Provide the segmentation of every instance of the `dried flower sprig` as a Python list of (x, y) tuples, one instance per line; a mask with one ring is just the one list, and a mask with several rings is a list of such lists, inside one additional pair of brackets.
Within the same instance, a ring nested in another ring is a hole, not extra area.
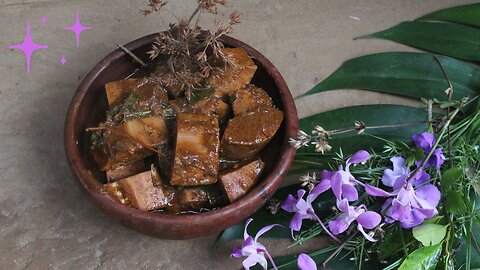
[(299, 181), (300, 179), (301, 185), (302, 187), (306, 187), (310, 190), (312, 190), (315, 186), (317, 184), (321, 181), (317, 180), (316, 174), (314, 171), (311, 176), (308, 172), (308, 174), (300, 176)]
[(312, 139), (310, 135), (301, 130), (299, 130), (297, 134), (296, 138), (289, 138), (289, 144), (293, 147), (297, 149), (308, 146)]
[(168, 2), (163, 0), (149, 0), (148, 8), (146, 9), (141, 10), (141, 11), (145, 17), (155, 12), (159, 12)]
[(240, 18), (241, 16), (239, 12), (235, 11), (231, 13), (229, 17), (229, 24), (231, 25), (235, 25), (241, 23), (241, 19)]
[(217, 4), (219, 4), (225, 6), (227, 5), (227, 1), (225, 0), (198, 0), (198, 3), (199, 7), (200, 7), (208, 12), (213, 14), (217, 14)]
[(315, 151), (323, 154), (330, 151), (332, 147), (328, 143), (328, 139), (330, 138), (331, 132), (327, 131), (321, 126), (316, 126), (312, 132), (312, 136), (301, 130), (299, 130), (296, 138), (289, 138), (290, 145), (298, 149), (309, 146), (309, 144), (315, 145)]
[[(220, 40), (221, 36), (231, 33), (234, 25), (240, 23), (240, 14), (236, 11), (230, 14), (228, 23), (217, 21), (213, 30), (209, 30), (205, 31), (196, 24), (191, 27), (191, 22), (202, 10), (212, 14), (217, 14), (218, 9), (218, 5), (226, 6), (227, 2), (224, 0), (197, 0), (197, 7), (188, 20), (182, 19), (176, 24), (170, 24), (168, 30), (160, 33), (156, 39), (149, 54), (151, 59), (155, 59), (160, 55), (164, 55), (168, 57), (167, 63), (169, 74), (163, 76), (160, 81), (164, 83), (167, 88), (177, 88), (175, 95), (181, 95), (183, 92), (189, 101), (196, 91), (204, 89), (202, 82), (211, 75), (214, 70), (217, 74), (222, 75), (224, 70), (227, 65), (234, 65), (233, 61), (222, 51), (224, 47)], [(149, 9), (144, 13), (150, 14), (154, 11), (159, 11), (167, 2), (159, 0), (150, 0)]]
[(365, 123), (357, 120), (352, 127), (342, 129), (330, 130), (328, 131), (319, 125), (315, 126), (310, 135), (300, 129), (296, 137), (297, 138), (289, 138), (289, 144), (293, 147), (297, 149), (304, 147), (308, 147), (310, 144), (315, 146), (315, 151), (323, 154), (330, 151), (333, 147), (327, 142), (332, 136), (341, 134), (349, 132), (356, 132), (360, 135), (363, 135), (367, 129), (377, 129), (390, 128), (410, 126), (425, 123), (425, 121), (417, 122), (411, 122), (398, 124), (388, 125), (369, 126), (367, 127)]

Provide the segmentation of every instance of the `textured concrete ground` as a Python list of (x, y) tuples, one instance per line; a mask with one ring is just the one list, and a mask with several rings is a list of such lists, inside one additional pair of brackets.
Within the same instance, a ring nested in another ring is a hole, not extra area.
[[(211, 249), (215, 236), (186, 241), (165, 241), (144, 236), (123, 227), (105, 216), (90, 204), (74, 182), (66, 162), (63, 147), (63, 123), (70, 100), (79, 82), (91, 67), (120, 43), (125, 43), (147, 34), (166, 29), (159, 17), (143, 18), (138, 11), (146, 1), (134, 0), (0, 0), (0, 269), (239, 269), (240, 260), (228, 259), (229, 246), (215, 251)], [(250, 0), (232, 1), (232, 6), (243, 13), (242, 22), (234, 36), (258, 49), (274, 63), (284, 76), (294, 96), (306, 91), (328, 75), (346, 59), (364, 54), (389, 50), (409, 49), (386, 41), (366, 40), (353, 41), (354, 37), (389, 27), (403, 20), (411, 20), (423, 14), (442, 8), (475, 1), (453, 0)], [(352, 95), (326, 93), (307, 100), (299, 100), (297, 104), (301, 116), (355, 103), (393, 102), (394, 98), (357, 91)], [(27, 20), (32, 21), (32, 39), (38, 43), (47, 44), (50, 48), (34, 53), (31, 74), (26, 73), (24, 55), (18, 51), (6, 49), (8, 45), (23, 42)], [(72, 24), (77, 8), (85, 25), (93, 26), (95, 30), (82, 33), (79, 49), (76, 48), (73, 33), (62, 29)], [(192, 1), (171, 0), (170, 11), (164, 20), (168, 22), (174, 18), (171, 14), (182, 17), (192, 12)], [(62, 54), (68, 59), (65, 65), (59, 64)], [(47, 19), (46, 25), (39, 22), (44, 15)]]

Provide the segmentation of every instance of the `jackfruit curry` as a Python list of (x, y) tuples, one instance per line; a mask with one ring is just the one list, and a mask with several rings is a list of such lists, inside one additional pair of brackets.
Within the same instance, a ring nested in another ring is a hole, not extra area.
[(179, 92), (181, 85), (166, 87), (161, 83), (162, 78), (168, 77), (169, 70), (163, 65), (159, 65), (154, 72), (145, 77), (128, 79), (108, 83), (105, 88), (109, 109), (106, 116), (106, 120), (97, 127), (88, 129), (91, 133), (91, 150), (98, 167), (106, 173), (107, 183), (103, 185), (105, 192), (122, 204), (145, 211), (161, 211), (174, 214), (208, 211), (234, 202), (249, 192), (259, 179), (264, 169), (264, 163), (260, 157), (260, 151), (272, 140), (283, 120), (283, 113), (275, 107), (270, 96), (262, 89), (250, 83), (257, 67), (243, 48), (226, 48), (222, 51), (236, 64), (226, 67), (221, 75), (214, 72), (203, 82), (199, 82), (198, 86), (205, 90), (194, 98), (188, 98)]

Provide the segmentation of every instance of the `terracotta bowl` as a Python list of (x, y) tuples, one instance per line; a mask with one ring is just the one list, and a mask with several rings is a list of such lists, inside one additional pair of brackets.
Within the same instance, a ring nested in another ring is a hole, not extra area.
[[(295, 104), (287, 85), (279, 72), (268, 59), (247, 44), (229, 37), (223, 37), (221, 41), (228, 47), (240, 47), (245, 49), (258, 65), (258, 69), (253, 79), (253, 83), (265, 89), (272, 98), (276, 106), (283, 111), (285, 116), (282, 126), (270, 144), (264, 150), (262, 156), (266, 165), (265, 174), (253, 190), (234, 203), (219, 209), (198, 214), (170, 215), (157, 212), (146, 212), (122, 205), (103, 192), (101, 188), (105, 180), (104, 174), (98, 169), (88, 148), (86, 128), (95, 126), (104, 119), (107, 108), (107, 103), (104, 87), (106, 83), (122, 79), (133, 73), (138, 67), (126, 53), (119, 49), (111, 53), (101, 61), (91, 70), (78, 87), (69, 108), (65, 126), (65, 144), (67, 157), (71, 168), (82, 189), (86, 191), (89, 198), (98, 208), (124, 225), (139, 232), (153, 236), (168, 239), (188, 239), (218, 232), (247, 218), (265, 204), (267, 200), (280, 185), (284, 178), (290, 166), (296, 152), (288, 143), (288, 138), (296, 135), (298, 128), (298, 117)], [(146, 53), (150, 48), (157, 34), (151, 34), (130, 43), (124, 46), (148, 62)]]

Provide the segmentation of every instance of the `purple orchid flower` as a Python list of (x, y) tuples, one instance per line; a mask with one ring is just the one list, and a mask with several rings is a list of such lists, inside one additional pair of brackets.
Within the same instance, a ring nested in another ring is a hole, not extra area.
[(357, 221), (357, 228), (364, 236), (368, 240), (372, 242), (378, 241), (364, 231), (364, 228), (372, 229), (379, 225), (381, 221), (381, 216), (377, 213), (373, 211), (368, 211), (365, 205), (361, 205), (356, 207), (349, 205), (348, 200), (344, 199), (342, 200), (337, 200), (337, 208), (343, 212), (338, 218), (334, 220), (329, 222), (329, 227), (333, 234), (337, 235), (347, 230), (353, 221)]
[(399, 157), (395, 157), (391, 159), (394, 167), (394, 170), (386, 169), (381, 181), (385, 185), (393, 188), (393, 192), (388, 192), (376, 187), (366, 184), (365, 189), (366, 193), (371, 196), (388, 197), (382, 208), (382, 212), (385, 212), (385, 222), (392, 223), (399, 220), (403, 228), (407, 229), (415, 227), (421, 224), (424, 219), (431, 218), (437, 214), (436, 208), (439, 202), (441, 196), (439, 190), (434, 185), (426, 183), (431, 177), (423, 171), (417, 171), (411, 180), (406, 181), (410, 175), (410, 169), (406, 167), (404, 158)]
[(297, 198), (289, 194), (287, 198), (282, 205), (281, 208), (286, 211), (290, 213), (295, 213), (291, 221), (289, 226), (291, 230), (293, 236), (293, 231), (300, 231), (302, 226), (303, 219), (314, 220), (320, 224), (327, 234), (331, 236), (335, 241), (340, 242), (340, 240), (331, 233), (325, 226), (320, 219), (316, 214), (313, 208), (312, 203), (320, 194), (326, 190), (327, 186), (320, 183), (309, 192), (305, 200), (303, 197), (307, 191), (301, 189), (297, 191)]
[(324, 192), (325, 191), (331, 188), (335, 196), (339, 201), (345, 198), (349, 201), (354, 201), (358, 199), (358, 190), (354, 187), (358, 184), (363, 184), (356, 180), (350, 172), (349, 168), (353, 164), (363, 163), (370, 158), (370, 154), (364, 150), (360, 150), (353, 155), (347, 160), (345, 166), (345, 171), (340, 164), (338, 171), (322, 171), (322, 180), (319, 184), (325, 188)]
[(417, 134), (413, 134), (412, 136), (412, 140), (415, 146), (417, 147), (421, 147), (424, 152), (424, 153), (428, 153), (431, 149), (435, 143), (435, 138), (433, 134), (428, 132), (422, 132), (424, 133)]
[(247, 233), (247, 229), (252, 220), (251, 218), (247, 220), (244, 231), (244, 242), (242, 246), (236, 247), (232, 250), (231, 256), (237, 258), (243, 257), (247, 257), (242, 264), (245, 270), (247, 270), (258, 263), (266, 270), (268, 265), (265, 256), (267, 256), (271, 263), (273, 268), (277, 269), (273, 259), (266, 249), (265, 246), (258, 242), (258, 238), (262, 235), (270, 230), (276, 226), (282, 226), (278, 224), (269, 225), (264, 227), (258, 231), (254, 238)]
[(391, 193), (387, 192), (375, 187), (370, 186), (366, 186), (366, 191), (370, 196), (393, 197), (395, 198), (389, 198), (382, 207), (382, 211), (385, 211), (385, 220), (389, 223), (395, 222), (395, 220), (400, 222), (403, 228), (408, 229), (418, 226), (426, 219), (433, 217), (438, 213), (436, 209), (441, 196), (439, 191), (433, 184), (427, 184), (414, 189), (413, 184), (409, 182), (398, 190)]
[(308, 255), (304, 253), (299, 254), (297, 264), (297, 265), (300, 270), (317, 270), (317, 267), (313, 259)]
[[(424, 132), (420, 134), (412, 134), (412, 140), (415, 146), (421, 148), (426, 156), (435, 144), (435, 138), (433, 134), (428, 132)], [(445, 157), (441, 148), (435, 149), (425, 166), (425, 168), (432, 167), (439, 169), (444, 162), (445, 161)], [(421, 161), (415, 163), (418, 167), (423, 162)]]
[(434, 150), (426, 165), (425, 164), (425, 168), (431, 167), (435, 167), (438, 170), (445, 161), (445, 157), (443, 154), (443, 150), (440, 148), (438, 148)]
[[(406, 181), (410, 175), (411, 171), (407, 166), (406, 161), (403, 157), (397, 156), (390, 159), (393, 165), (393, 169), (388, 169), (384, 170), (384, 173), (382, 177), (382, 182), (385, 186), (392, 187), (394, 191), (399, 189), (406, 184)], [(419, 171), (414, 179), (412, 179), (412, 185), (417, 186), (429, 180), (430, 180), (430, 175), (423, 171)]]

